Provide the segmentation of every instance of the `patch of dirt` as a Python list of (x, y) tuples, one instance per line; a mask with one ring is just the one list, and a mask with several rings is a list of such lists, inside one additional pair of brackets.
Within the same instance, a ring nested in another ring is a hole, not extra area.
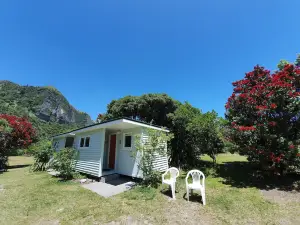
[(282, 225), (291, 225), (300, 224), (300, 218), (282, 218), (281, 220), (280, 218), (279, 224)]
[(45, 221), (41, 221), (37, 224), (40, 225), (59, 225), (60, 224), (59, 220), (43, 220)]
[(199, 225), (203, 224), (208, 225), (212, 224), (210, 225), (220, 224), (220, 220), (219, 222), (214, 216), (209, 213), (207, 206), (203, 206), (201, 199), (201, 196), (193, 194), (195, 195), (191, 196), (190, 197), (190, 201), (177, 199), (179, 200), (174, 200), (168, 197), (167, 201), (169, 201), (168, 206), (163, 212), (168, 221), (168, 224), (182, 224)]
[(152, 225), (152, 223), (147, 220), (139, 220), (130, 216), (122, 218), (118, 221), (111, 221), (111, 222), (104, 224), (107, 225)]
[(274, 189), (270, 190), (261, 190), (261, 192), (264, 198), (268, 200), (276, 203), (281, 204), (292, 202), (299, 202), (300, 204), (300, 192), (294, 191), (282, 191), (277, 189)]

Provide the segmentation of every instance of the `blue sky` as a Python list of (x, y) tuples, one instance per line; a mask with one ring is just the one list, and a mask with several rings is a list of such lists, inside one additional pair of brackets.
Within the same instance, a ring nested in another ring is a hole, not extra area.
[(273, 70), (280, 59), (295, 60), (296, 54), (300, 52), (300, 38), (299, 19), (300, 0), (294, 0), (243, 0), (179, 1), (175, 0), (127, 1), (101, 1), (97, 0), (83, 1), (30, 1), (0, 1), (0, 80), (5, 79), (24, 85), (51, 85), (60, 90), (77, 109), (87, 112), (95, 119), (98, 113), (105, 112), (107, 104), (112, 100), (128, 95), (140, 95), (146, 93), (167, 93), (172, 97), (181, 101), (187, 101), (204, 111), (215, 109), (220, 115), (224, 115), (224, 105), (232, 90), (231, 82), (240, 79), (258, 63)]

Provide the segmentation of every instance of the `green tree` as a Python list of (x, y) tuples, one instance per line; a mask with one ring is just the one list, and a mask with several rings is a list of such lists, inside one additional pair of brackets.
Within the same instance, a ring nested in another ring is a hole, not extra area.
[(104, 118), (107, 119), (122, 117), (127, 117), (151, 123), (162, 126), (169, 127), (170, 123), (167, 116), (170, 113), (174, 112), (180, 103), (172, 98), (165, 94), (147, 94), (140, 96), (127, 96), (123, 98), (117, 100), (113, 100), (107, 107), (107, 113)]
[(10, 144), (12, 140), (11, 132), (14, 130), (9, 126), (9, 125), (8, 121), (4, 119), (0, 119), (0, 171), (7, 168), (8, 157), (10, 149)]
[(297, 58), (295, 62), (295, 65), (299, 67), (300, 67), (300, 53), (299, 55), (298, 53)]
[(217, 154), (223, 151), (224, 144), (219, 131), (220, 125), (220, 121), (216, 112), (212, 111), (213, 112), (208, 112), (197, 116), (190, 122), (187, 128), (192, 135), (192, 146), (194, 150), (195, 148), (196, 155), (200, 155), (205, 154), (209, 155), (213, 159), (214, 165), (216, 162), (216, 154)]
[(191, 123), (192, 123), (193, 119), (200, 115), (201, 115), (201, 111), (193, 106), (187, 102), (181, 105), (172, 113), (168, 115), (168, 116), (172, 123), (171, 128), (175, 138), (171, 141), (169, 150), (170, 152), (170, 160), (171, 164), (180, 167), (184, 167), (188, 165), (194, 165), (199, 155), (198, 149), (193, 148), (195, 144), (194, 135), (188, 128)]
[(283, 69), (272, 74), (267, 70), (257, 65), (252, 72), (246, 73), (244, 79), (237, 81), (233, 83), (234, 89), (226, 105), (227, 113), (227, 117), (231, 124), (231, 139), (239, 148), (239, 152), (248, 156), (249, 160), (260, 164), (264, 168), (268, 168), (276, 171), (282, 173), (288, 170), (297, 170), (300, 166), (299, 143), (300, 135), (299, 131), (300, 125), (299, 113), (300, 109), (300, 103), (299, 98), (300, 94), (297, 90), (299, 84), (300, 74), (300, 70), (292, 64), (286, 64)]

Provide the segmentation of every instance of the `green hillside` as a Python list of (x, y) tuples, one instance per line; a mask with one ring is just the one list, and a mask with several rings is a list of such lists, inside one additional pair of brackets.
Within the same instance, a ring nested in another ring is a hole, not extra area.
[(22, 86), (9, 81), (0, 81), (0, 114), (9, 114), (19, 116), (27, 116), (29, 119), (37, 129), (39, 137), (44, 137), (53, 135), (67, 130), (92, 124), (93, 122), (88, 114), (76, 110), (56, 88), (48, 86), (44, 87), (26, 86)]

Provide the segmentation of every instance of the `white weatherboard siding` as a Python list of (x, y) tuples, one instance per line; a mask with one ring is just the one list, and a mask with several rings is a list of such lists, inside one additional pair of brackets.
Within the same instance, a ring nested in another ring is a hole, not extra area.
[[(79, 155), (78, 159), (76, 163), (76, 170), (80, 172), (100, 177), (102, 173), (101, 154), (103, 153), (105, 133), (105, 129), (101, 129), (95, 131), (76, 134), (75, 138), (74, 139), (74, 147), (79, 151)], [(90, 143), (89, 147), (80, 147), (80, 143), (81, 137), (90, 137)], [(58, 150), (60, 150), (64, 148), (65, 144), (65, 139), (67, 138), (63, 137), (65, 138), (54, 138), (53, 141), (59, 141), (59, 146)]]
[[(76, 148), (79, 152), (79, 157), (76, 163), (76, 170), (80, 172), (85, 173), (99, 177), (102, 175), (102, 167), (101, 160), (104, 147), (105, 133), (105, 129), (90, 132), (80, 133), (77, 134), (75, 140), (75, 144)], [(89, 147), (80, 147), (80, 142), (81, 138), (85, 138), (86, 137), (90, 137), (90, 143)]]
[[(167, 170), (169, 166), (168, 165), (168, 159), (167, 154), (164, 155), (160, 155), (156, 153), (155, 156), (156, 156), (153, 163), (154, 169), (155, 170), (161, 172), (163, 172)], [(148, 139), (148, 136), (145, 129), (143, 129), (142, 138), (143, 143), (146, 143)], [(165, 152), (167, 153), (167, 144), (165, 144)]]

